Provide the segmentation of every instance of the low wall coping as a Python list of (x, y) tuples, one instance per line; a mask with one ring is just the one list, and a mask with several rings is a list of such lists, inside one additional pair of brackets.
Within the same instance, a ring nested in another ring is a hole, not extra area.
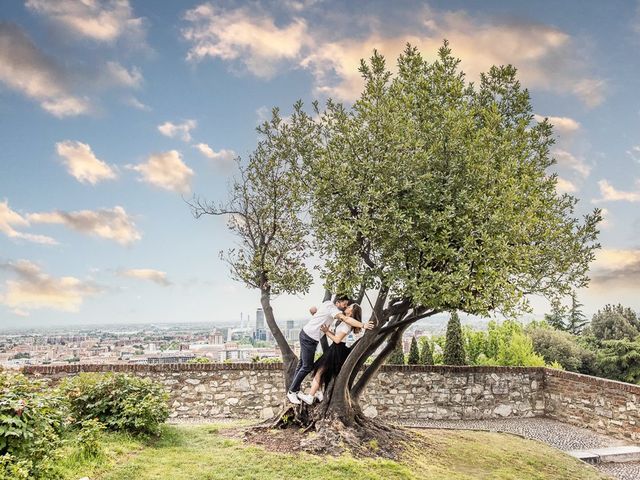
[[(282, 370), (282, 363), (194, 363), (190, 364), (182, 363), (172, 363), (168, 364), (80, 364), (58, 365), (25, 365), (19, 370), (25, 374), (37, 374), (46, 375), (70, 373), (95, 372), (183, 372), (251, 370), (261, 371)], [(474, 366), (422, 365), (383, 365), (379, 371), (386, 372), (408, 372), (459, 373), (543, 373), (545, 369), (538, 367)]]
[(571, 380), (599, 387), (625, 391), (634, 394), (640, 395), (640, 385), (633, 384), (614, 380), (597, 377), (578, 373), (544, 367), (545, 377), (554, 377)]

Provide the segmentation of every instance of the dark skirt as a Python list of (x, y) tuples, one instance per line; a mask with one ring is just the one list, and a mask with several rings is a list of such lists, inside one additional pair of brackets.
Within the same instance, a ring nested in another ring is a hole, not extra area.
[(314, 364), (313, 372), (314, 376), (318, 370), (323, 369), (320, 381), (321, 388), (325, 388), (334, 377), (338, 374), (346, 360), (350, 352), (350, 349), (345, 343), (342, 342), (338, 343), (333, 343)]

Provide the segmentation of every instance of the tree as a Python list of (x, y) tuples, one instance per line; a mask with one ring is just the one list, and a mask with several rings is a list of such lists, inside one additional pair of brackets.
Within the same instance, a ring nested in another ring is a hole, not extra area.
[(590, 351), (580, 345), (577, 340), (577, 337), (567, 332), (559, 331), (548, 326), (541, 325), (538, 325), (527, 328), (527, 334), (531, 337), (534, 349), (538, 354), (542, 355), (547, 363), (558, 362), (566, 370), (588, 374), (594, 374), (593, 367), (595, 363), (595, 355)]
[(405, 359), (401, 341), (399, 342), (388, 357), (385, 363), (392, 365), (405, 365)]
[[(557, 194), (557, 176), (547, 170), (555, 163), (549, 154), (553, 141), (552, 125), (546, 120), (536, 123), (527, 90), (522, 88), (512, 66), (492, 67), (476, 84), (468, 83), (446, 41), (434, 62), (427, 62), (415, 47), (408, 46), (399, 57), (395, 77), (386, 67), (385, 59), (377, 52), (359, 67), (365, 84), (361, 95), (350, 108), (330, 100), (322, 109), (314, 103), (314, 116), (304, 114), (299, 103), (295, 105), (289, 130), (279, 126), (262, 132), (284, 138), (286, 147), (274, 155), (291, 163), (283, 170), (292, 174), (279, 183), (281, 192), (290, 179), (293, 193), (283, 195), (292, 223), (308, 218), (314, 257), (322, 259), (320, 273), (327, 291), (373, 292), (372, 318), (377, 326), (355, 343), (339, 374), (325, 392), (325, 400), (310, 412), (287, 415), (317, 429), (316, 445), (344, 443), (358, 447), (358, 440), (378, 435), (382, 445), (394, 431), (364, 417), (359, 401), (363, 391), (400, 340), (403, 331), (418, 320), (449, 310), (485, 316), (496, 310), (509, 315), (528, 310), (527, 296), (534, 293), (553, 300), (587, 284), (589, 265), (597, 248), (597, 225), (601, 217), (598, 209), (580, 220), (573, 217), (577, 200), (569, 194)], [(310, 278), (301, 271), (306, 236), (287, 234), (269, 245), (268, 254), (246, 242), (231, 264), (245, 283), (264, 289), (278, 284), (280, 271), (300, 272), (279, 286), (282, 292), (304, 290)], [(274, 200), (253, 194), (240, 196), (250, 208), (236, 208), (255, 225), (251, 208), (259, 211)], [(290, 258), (291, 269), (269, 267), (282, 257)], [(268, 164), (243, 182), (272, 169)], [(254, 155), (259, 164), (272, 156)], [(370, 363), (366, 360), (382, 347), (382, 351)], [(290, 232), (276, 223), (275, 232)], [(274, 259), (264, 266), (263, 258)]]
[(632, 340), (639, 335), (637, 315), (630, 308), (626, 308), (620, 304), (616, 305), (607, 305), (601, 310), (594, 315), (590, 324), (590, 331), (595, 337), (600, 342), (607, 340), (621, 340), (625, 339)]
[(579, 303), (577, 298), (577, 294), (574, 290), (571, 294), (571, 305), (567, 319), (567, 326), (566, 330), (571, 333), (575, 335), (579, 334), (583, 329), (589, 322), (585, 315), (581, 310), (584, 304)]
[(462, 332), (460, 320), (456, 311), (452, 312), (447, 326), (446, 339), (444, 354), (444, 365), (465, 365), (465, 355)]
[(602, 346), (597, 353), (597, 366), (599, 375), (608, 378), (631, 383), (640, 384), (640, 341), (636, 340), (620, 339), (622, 340), (605, 340)]
[(277, 108), (273, 108), (271, 120), (265, 122), (257, 129), (261, 139), (245, 166), (238, 160), (239, 177), (232, 183), (228, 200), (219, 205), (195, 196), (189, 204), (195, 217), (199, 219), (202, 215), (227, 216), (228, 228), (238, 237), (239, 245), (220, 255), (230, 266), (232, 278), (260, 291), (262, 306), (267, 324), (277, 343), (283, 358), (286, 388), (291, 383), (298, 360), (277, 323), (271, 303), (271, 296), (282, 293), (294, 294), (306, 292), (311, 284), (311, 277), (304, 262), (310, 253), (307, 236), (308, 226), (303, 220), (302, 215), (306, 200), (301, 177), (293, 167), (303, 145), (305, 116), (299, 102), (289, 124), (283, 121)]
[(419, 364), (420, 354), (418, 347), (418, 343), (415, 337), (416, 336), (412, 337), (410, 349), (407, 362), (410, 365), (415, 365)]
[(558, 330), (565, 331), (567, 330), (567, 323), (566, 319), (567, 315), (566, 307), (563, 306), (560, 300), (556, 298), (552, 300), (551, 305), (551, 312), (544, 315), (545, 321), (554, 328)]
[(421, 341), (422, 347), (420, 352), (420, 356), (419, 363), (422, 365), (433, 365), (434, 363), (433, 354), (433, 350), (429, 341), (427, 338), (422, 338)]

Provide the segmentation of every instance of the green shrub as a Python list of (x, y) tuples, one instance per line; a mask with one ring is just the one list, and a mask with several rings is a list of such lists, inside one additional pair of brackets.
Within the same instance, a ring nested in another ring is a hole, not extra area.
[(80, 428), (75, 437), (74, 441), (82, 457), (87, 458), (94, 458), (100, 456), (103, 452), (103, 448), (101, 442), (102, 436), (102, 432), (106, 429), (105, 425), (96, 419), (91, 419), (80, 422)]
[(150, 380), (121, 374), (95, 374), (85, 373), (66, 380), (61, 387), (69, 399), (72, 414), (79, 421), (95, 419), (105, 425), (108, 429), (116, 431), (124, 431), (136, 434), (159, 434), (161, 425), (169, 416), (168, 395), (163, 386)]
[(0, 444), (0, 478), (9, 478), (16, 479), (23, 478), (25, 471), (28, 478), (46, 478), (51, 468), (53, 451), (61, 444), (61, 438), (64, 427), (65, 407), (56, 390), (47, 389), (44, 383), (37, 381), (31, 381), (22, 375), (0, 372)]

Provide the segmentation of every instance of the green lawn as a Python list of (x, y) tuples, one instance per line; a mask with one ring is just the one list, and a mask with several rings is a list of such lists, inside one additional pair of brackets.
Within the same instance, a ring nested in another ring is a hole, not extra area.
[(405, 456), (400, 462), (376, 459), (355, 459), (346, 455), (336, 458), (325, 458), (304, 454), (285, 454), (268, 452), (261, 448), (244, 444), (240, 440), (230, 439), (219, 433), (229, 425), (201, 425), (197, 426), (166, 426), (160, 439), (145, 442), (121, 435), (109, 434), (104, 436), (104, 453), (100, 459), (86, 460), (74, 455), (73, 447), (67, 447), (65, 459), (60, 462), (61, 478), (75, 480), (87, 475), (91, 480), (210, 479), (319, 479), (425, 479), (545, 479), (607, 479), (590, 467), (543, 444), (504, 434), (481, 432), (438, 430), (421, 431), (425, 445), (407, 449)]

